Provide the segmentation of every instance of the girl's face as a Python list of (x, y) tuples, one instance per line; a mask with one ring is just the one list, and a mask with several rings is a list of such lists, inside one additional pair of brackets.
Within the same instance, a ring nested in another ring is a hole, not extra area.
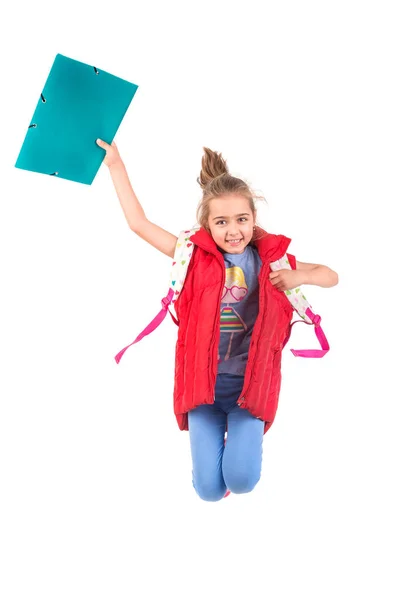
[(208, 222), (211, 234), (216, 244), (225, 252), (233, 254), (241, 254), (252, 239), (255, 223), (255, 216), (252, 212), (248, 200), (242, 196), (234, 195), (225, 195), (225, 196), (211, 200), (209, 205), (210, 211)]

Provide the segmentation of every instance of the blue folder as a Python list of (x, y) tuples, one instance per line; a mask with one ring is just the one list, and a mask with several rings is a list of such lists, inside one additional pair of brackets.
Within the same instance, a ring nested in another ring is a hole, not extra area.
[(111, 144), (138, 87), (138, 86), (95, 67), (57, 54), (39, 99), (19, 154), (15, 167), (90, 185), (93, 181), (105, 156), (105, 151), (96, 144), (97, 137)]

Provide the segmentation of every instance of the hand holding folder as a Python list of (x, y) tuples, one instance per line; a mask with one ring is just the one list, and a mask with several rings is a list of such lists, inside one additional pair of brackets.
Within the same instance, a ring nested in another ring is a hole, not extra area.
[(100, 139), (97, 139), (96, 142), (98, 145), (106, 151), (106, 155), (103, 162), (104, 162), (105, 166), (110, 167), (122, 161), (117, 147), (114, 141), (111, 145), (110, 145)]
[(97, 68), (61, 55), (57, 54), (30, 123), (15, 166), (21, 169), (32, 171), (90, 185), (93, 181), (105, 156), (105, 151), (97, 145), (96, 141), (99, 137), (110, 145), (139, 86)]

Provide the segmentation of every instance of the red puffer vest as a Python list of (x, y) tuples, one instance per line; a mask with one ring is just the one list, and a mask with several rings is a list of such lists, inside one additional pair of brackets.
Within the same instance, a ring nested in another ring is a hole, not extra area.
[[(179, 323), (175, 357), (174, 411), (180, 430), (188, 430), (188, 411), (202, 404), (213, 404), (217, 373), (221, 299), (225, 282), (225, 267), (223, 255), (208, 232), (202, 228), (189, 239), (195, 246), (181, 294), (174, 304)], [(257, 227), (257, 236), (263, 235), (255, 243), (262, 262), (259, 278), (259, 313), (253, 329), (245, 375), (243, 389), (238, 400), (238, 405), (265, 422), (264, 434), (272, 424), (276, 414), (281, 383), (281, 356), (283, 344), (289, 334), (293, 311), (292, 305), (284, 293), (277, 290), (269, 280), (270, 263), (279, 259), (286, 253), (292, 269), (296, 268), (295, 257), (286, 251), (292, 240), (282, 235), (270, 234)]]

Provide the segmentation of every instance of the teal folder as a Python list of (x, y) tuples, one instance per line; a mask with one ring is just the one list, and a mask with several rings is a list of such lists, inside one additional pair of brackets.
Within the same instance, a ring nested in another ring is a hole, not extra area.
[(90, 185), (93, 181), (105, 156), (105, 151), (96, 144), (97, 137), (111, 143), (139, 86), (95, 67), (57, 54), (39, 99), (19, 154), (15, 167)]

